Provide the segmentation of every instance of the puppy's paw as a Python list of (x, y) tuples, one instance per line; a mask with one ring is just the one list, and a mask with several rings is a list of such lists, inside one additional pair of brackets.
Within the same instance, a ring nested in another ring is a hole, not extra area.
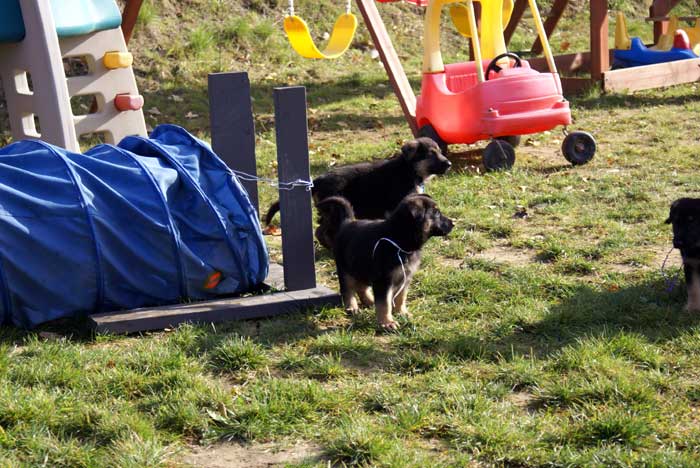
[(398, 330), (399, 326), (398, 322), (397, 322), (393, 320), (385, 322), (380, 322), (379, 325), (382, 331), (388, 332), (392, 332)]
[(359, 307), (355, 306), (356, 307), (350, 307), (345, 309), (346, 314), (350, 316), (354, 316), (358, 314), (360, 311)]
[(402, 306), (399, 311), (399, 314), (403, 316), (408, 319), (409, 319), (413, 318), (413, 314), (410, 312), (408, 310), (405, 306)]
[(363, 307), (367, 308), (374, 307), (375, 304), (373, 298), (368, 298), (370, 297), (366, 298), (361, 298), (361, 303)]

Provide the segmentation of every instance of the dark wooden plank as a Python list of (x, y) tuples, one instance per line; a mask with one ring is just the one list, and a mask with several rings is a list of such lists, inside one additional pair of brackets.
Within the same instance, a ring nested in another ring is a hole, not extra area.
[[(291, 190), (279, 189), (281, 226), (283, 234), (282, 243), (284, 274), (284, 281), (287, 291), (310, 289), (316, 287), (312, 217), (311, 192), (303, 187), (297, 187)], [(306, 107), (306, 92), (304, 87), (274, 88), (273, 96), (274, 100), (278, 171), (279, 182), (289, 182), (298, 180), (310, 181)]]
[(561, 77), (562, 88), (565, 96), (570, 96), (582, 93), (590, 89), (596, 83), (600, 84), (600, 82), (594, 81), (589, 78), (571, 77)]
[(601, 80), (603, 72), (608, 71), (610, 67), (608, 39), (608, 0), (590, 0), (590, 36), (591, 58), (591, 67), (590, 65), (591, 78), (597, 81)]
[[(545, 32), (548, 39), (556, 27), (566, 8), (570, 0), (555, 0), (555, 1), (547, 18), (544, 23)], [(531, 52), (536, 55), (540, 54), (543, 50), (542, 44), (538, 36), (531, 49)]]
[(520, 22), (525, 11), (528, 5), (528, 0), (516, 0), (509, 22), (504, 32), (504, 37), (506, 45), (508, 45), (517, 27)]
[[(238, 170), (253, 175), (257, 174), (255, 155), (255, 131), (250, 92), (250, 84), (247, 73), (243, 72), (209, 73), (208, 80), (208, 86), (212, 148), (231, 169)], [(253, 181), (241, 181), (256, 211), (259, 212), (259, 204), (257, 182)]]
[(161, 307), (138, 309), (91, 315), (88, 319), (98, 332), (120, 333), (135, 333), (150, 330), (155, 330), (173, 327), (183, 323), (210, 323), (268, 317), (295, 312), (306, 308), (327, 306), (331, 307), (341, 305), (340, 295), (327, 288), (320, 287), (303, 291), (297, 291), (293, 294), (282, 292), (258, 296), (210, 301)]
[[(591, 56), (590, 52), (579, 52), (581, 53), (576, 53), (560, 55), (554, 57), (557, 68), (560, 74), (574, 73), (579, 72), (590, 72)], [(532, 68), (541, 72), (548, 72), (548, 66), (545, 58), (541, 57), (539, 58), (528, 59), (528, 62)], [(611, 49), (608, 54), (608, 60), (611, 61), (613, 56), (613, 52)]]
[(700, 59), (684, 60), (650, 65), (616, 70), (611, 70), (604, 73), (603, 89), (607, 92), (634, 91), (670, 86), (685, 83), (700, 81)]
[(395, 94), (399, 102), (405, 118), (414, 136), (419, 135), (415, 117), (416, 107), (416, 97), (387, 31), (384, 23), (378, 11), (374, 0), (357, 0), (357, 5), (378, 52)]

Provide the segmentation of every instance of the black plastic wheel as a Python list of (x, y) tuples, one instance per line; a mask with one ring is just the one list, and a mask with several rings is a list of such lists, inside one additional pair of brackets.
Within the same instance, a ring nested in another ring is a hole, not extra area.
[(508, 142), (511, 146), (516, 147), (520, 145), (521, 141), (521, 136), (519, 135), (514, 135), (510, 136), (504, 136), (496, 137), (496, 140), (497, 139)]
[(432, 125), (428, 124), (420, 127), (418, 134), (419, 137), (426, 137), (430, 138), (437, 143), (441, 150), (444, 156), (448, 154), (448, 148), (447, 144), (439, 135)]
[(562, 151), (565, 158), (573, 165), (582, 165), (587, 163), (594, 157), (597, 147), (596, 141), (592, 135), (586, 132), (576, 131), (568, 134), (565, 138), (562, 144)]
[(498, 139), (493, 139), (486, 147), (483, 152), (483, 163), (486, 170), (489, 171), (509, 170), (515, 164), (515, 149), (506, 141)]

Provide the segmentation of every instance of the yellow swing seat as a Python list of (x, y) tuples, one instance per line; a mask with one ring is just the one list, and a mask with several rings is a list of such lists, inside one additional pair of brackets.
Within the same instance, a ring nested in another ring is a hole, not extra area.
[(291, 45), (296, 52), (303, 57), (307, 58), (322, 59), (333, 59), (342, 55), (349, 47), (353, 39), (358, 23), (357, 18), (351, 13), (345, 13), (338, 17), (334, 26), (326, 48), (322, 51), (318, 49), (313, 40), (307, 24), (303, 19), (295, 15), (285, 17), (284, 24), (284, 29)]

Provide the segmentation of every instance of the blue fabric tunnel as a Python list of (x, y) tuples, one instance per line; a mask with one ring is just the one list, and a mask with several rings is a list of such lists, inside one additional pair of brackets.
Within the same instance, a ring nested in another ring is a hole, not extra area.
[(149, 138), (127, 137), (118, 146), (98, 145), (84, 154), (73, 153), (40, 141), (21, 141), (0, 149), (0, 323), (10, 322), (21, 327), (33, 327), (45, 321), (83, 314), (208, 299), (247, 291), (264, 280), (268, 270), (268, 256), (256, 213), (246, 193), (234, 175), (206, 144), (175, 125), (160, 125)]

